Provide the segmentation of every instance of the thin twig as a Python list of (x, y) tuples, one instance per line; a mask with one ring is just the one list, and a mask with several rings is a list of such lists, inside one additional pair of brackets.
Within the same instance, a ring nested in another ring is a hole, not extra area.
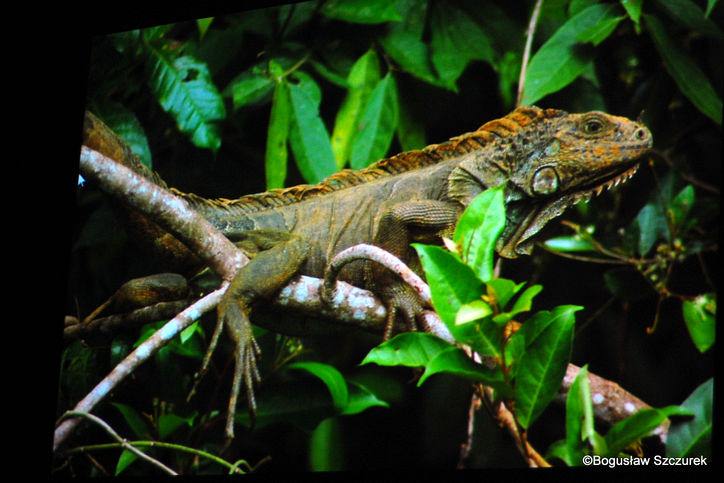
[(85, 453), (92, 451), (110, 449), (121, 447), (125, 448), (129, 445), (135, 448), (140, 447), (155, 447), (174, 450), (195, 455), (212, 461), (227, 468), (232, 472), (243, 474), (247, 473), (238, 467), (244, 465), (250, 473), (252, 467), (244, 460), (240, 460), (233, 464), (217, 456), (205, 451), (177, 444), (157, 441), (139, 440), (141, 441), (125, 441), (125, 443), (110, 443), (90, 445), (76, 447), (63, 452), (64, 455), (69, 455), (77, 453)]
[(63, 418), (72, 417), (80, 417), (85, 418), (96, 424), (102, 428), (112, 437), (117, 440), (120, 446), (136, 455), (138, 457), (161, 469), (161, 470), (170, 475), (177, 475), (177, 473), (159, 461), (149, 456), (136, 448), (123, 438), (104, 421), (96, 416), (82, 411), (67, 411), (63, 416)]
[(533, 39), (537, 25), (543, 1), (544, 0), (537, 0), (533, 10), (526, 34), (526, 42), (523, 53), (518, 84), (518, 91), (517, 95), (516, 106), (520, 105), (522, 101), (525, 87), (526, 72), (532, 46)]

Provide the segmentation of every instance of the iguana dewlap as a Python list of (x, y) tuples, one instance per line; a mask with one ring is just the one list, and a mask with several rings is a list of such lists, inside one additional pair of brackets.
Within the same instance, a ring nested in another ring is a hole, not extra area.
[[(218, 311), (237, 347), (237, 366), (229, 409), (232, 415), (238, 390), (243, 378), (252, 407), (256, 352), (248, 316), (255, 301), (271, 296), (297, 274), (322, 277), (329, 260), (341, 250), (362, 243), (375, 244), (408, 262), (416, 261), (409, 245), (413, 241), (439, 242), (442, 235), (449, 234), (466, 205), (484, 189), (505, 183), (507, 224), (496, 248), (501, 256), (512, 258), (531, 252), (534, 238), (547, 223), (573, 204), (629, 178), (636, 172), (638, 161), (652, 146), (652, 135), (646, 127), (629, 119), (598, 112), (576, 113), (522, 106), (504, 117), (485, 124), (477, 130), (425, 148), (398, 154), (358, 171), (344, 170), (315, 185), (304, 185), (247, 196), (234, 200), (211, 200), (173, 190), (232, 240), (240, 242), (254, 258), (238, 273)], [(388, 310), (388, 336), (396, 317), (412, 329), (421, 307), (413, 291), (383, 269), (369, 262), (363, 267), (352, 265), (343, 270), (340, 279), (374, 290), (383, 299)], [(98, 134), (104, 127), (89, 113), (85, 124), (86, 144), (118, 160), (124, 159), (133, 169), (162, 185), (161, 179), (134, 160), (120, 143)], [(177, 262), (193, 257), (179, 242), (141, 216), (132, 221), (142, 229), (153, 249)], [(234, 434), (230, 420), (226, 434)]]

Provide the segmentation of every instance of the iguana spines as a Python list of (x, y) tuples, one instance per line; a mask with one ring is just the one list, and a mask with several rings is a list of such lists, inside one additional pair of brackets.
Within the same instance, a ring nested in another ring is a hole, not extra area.
[(482, 148), (488, 144), (518, 133), (521, 129), (544, 119), (566, 115), (564, 111), (553, 109), (541, 109), (534, 106), (527, 106), (518, 108), (502, 118), (488, 122), (475, 131), (454, 137), (443, 143), (430, 145), (420, 150), (407, 151), (378, 161), (366, 168), (359, 170), (346, 169), (332, 175), (315, 185), (304, 184), (292, 187), (272, 190), (258, 194), (246, 195), (236, 199), (207, 199), (202, 197), (173, 190), (177, 194), (183, 197), (195, 207), (219, 208), (239, 213), (252, 213), (267, 209), (291, 204), (372, 181), (381, 177), (399, 174), (432, 165), (444, 160), (463, 155)]

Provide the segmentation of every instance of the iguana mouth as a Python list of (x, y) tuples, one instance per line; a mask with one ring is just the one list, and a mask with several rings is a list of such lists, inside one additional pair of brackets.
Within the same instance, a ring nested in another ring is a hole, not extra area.
[[(635, 175), (640, 165), (638, 160), (633, 165), (629, 165), (623, 169), (596, 179), (587, 185), (565, 193), (552, 199), (547, 199), (533, 205), (526, 209), (524, 203), (518, 214), (513, 213), (508, 218), (509, 222), (516, 219), (520, 220), (511, 233), (506, 229), (498, 244), (498, 251), (500, 255), (509, 258), (515, 258), (522, 254), (530, 254), (533, 246), (533, 237), (552, 219), (560, 215), (569, 207), (581, 201), (588, 202), (592, 197), (600, 195), (604, 190), (608, 190), (625, 182)], [(517, 207), (511, 207), (514, 211)]]

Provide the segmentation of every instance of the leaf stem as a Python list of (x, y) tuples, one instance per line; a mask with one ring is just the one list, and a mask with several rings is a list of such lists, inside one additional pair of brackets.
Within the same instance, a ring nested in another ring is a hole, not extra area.
[(523, 98), (526, 74), (533, 39), (537, 25), (543, 1), (544, 0), (536, 0), (536, 1), (526, 33), (526, 42), (523, 53), (518, 84), (518, 91), (517, 95), (516, 106), (520, 105)]

